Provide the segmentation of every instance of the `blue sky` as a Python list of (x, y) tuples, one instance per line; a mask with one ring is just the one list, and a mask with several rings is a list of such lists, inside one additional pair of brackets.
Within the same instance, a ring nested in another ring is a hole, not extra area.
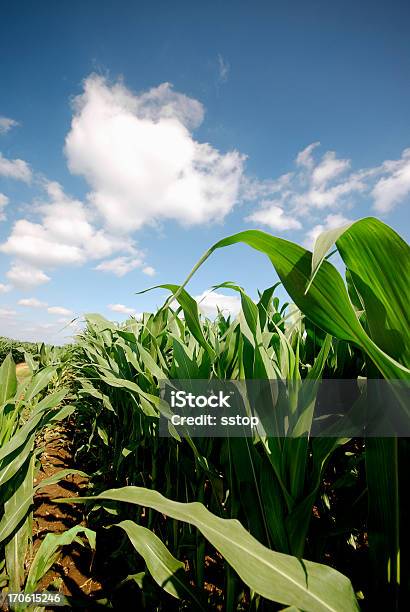
[[(244, 1), (200, 2), (69, 1), (32, 3), (17, 0), (2, 5), (0, 28), (0, 335), (60, 342), (72, 332), (64, 325), (74, 316), (93, 311), (121, 320), (130, 311), (150, 310), (164, 301), (161, 289), (138, 297), (134, 293), (155, 284), (181, 282), (202, 253), (219, 238), (246, 228), (259, 228), (310, 246), (319, 231), (370, 214), (383, 219), (408, 239), (410, 190), (410, 48), (408, 29), (410, 10), (407, 2)], [(213, 285), (230, 279), (239, 283), (252, 295), (275, 282), (275, 274), (267, 259), (239, 245), (213, 256), (191, 281), (189, 291), (197, 297)], [(212, 314), (216, 303), (235, 311), (237, 300), (226, 290), (202, 302), (207, 314)]]

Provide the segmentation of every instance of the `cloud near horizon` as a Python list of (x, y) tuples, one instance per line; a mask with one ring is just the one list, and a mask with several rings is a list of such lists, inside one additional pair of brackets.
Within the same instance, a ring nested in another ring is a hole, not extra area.
[(220, 310), (226, 316), (230, 315), (235, 316), (239, 313), (241, 306), (241, 301), (239, 295), (228, 295), (217, 292), (208, 290), (194, 297), (197, 302), (200, 312), (206, 316), (211, 318), (215, 317)]
[(131, 307), (128, 307), (122, 304), (109, 304), (107, 307), (111, 312), (123, 314), (129, 316), (134, 316), (138, 318), (143, 315), (140, 314), (142, 313), (137, 313), (136, 309)]

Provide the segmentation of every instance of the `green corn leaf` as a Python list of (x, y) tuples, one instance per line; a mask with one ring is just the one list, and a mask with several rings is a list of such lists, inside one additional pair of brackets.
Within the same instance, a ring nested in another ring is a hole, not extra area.
[(316, 239), (313, 250), (311, 266), (311, 277), (306, 288), (306, 294), (309, 289), (318, 270), (328, 252), (338, 239), (352, 224), (351, 222), (340, 227), (328, 230), (321, 233)]
[(25, 559), (29, 540), (32, 536), (32, 524), (28, 516), (24, 522), (10, 540), (6, 543), (5, 550), (5, 557), (7, 569), (9, 576), (9, 582), (8, 587), (11, 592), (20, 592), (25, 579)]
[[(306, 288), (311, 280), (312, 256), (310, 252), (296, 244), (258, 230), (247, 230), (221, 240), (211, 247), (198, 262), (182, 286), (181, 290), (196, 271), (215, 250), (239, 243), (244, 243), (268, 256), (275, 268), (286, 290), (300, 310), (318, 326), (329, 334), (357, 345), (368, 354), (385, 378), (400, 379), (410, 377), (410, 370), (383, 351), (366, 333), (359, 321), (349, 298), (344, 282), (334, 266), (327, 261), (322, 262), (307, 293)], [(410, 407), (405, 412), (410, 415)], [(178, 292), (173, 296), (178, 299)]]
[(147, 528), (138, 525), (134, 522), (130, 520), (125, 520), (114, 526), (120, 527), (126, 532), (133, 546), (143, 558), (151, 575), (157, 584), (172, 596), (181, 599), (188, 599), (194, 602), (199, 610), (206, 610), (201, 599), (195, 591), (189, 584), (184, 574), (184, 564), (175, 558), (159, 538)]
[(25, 402), (29, 402), (39, 393), (46, 388), (52, 378), (56, 372), (56, 368), (53, 366), (47, 366), (34, 375), (31, 382), (27, 388), (25, 392), (24, 399)]
[(16, 392), (17, 386), (16, 369), (15, 364), (10, 353), (6, 357), (0, 367), (0, 407), (4, 405), (9, 399), (13, 398)]
[(30, 460), (26, 474), (24, 478), (13, 494), (4, 505), (4, 513), (0, 522), (0, 542), (2, 542), (11, 535), (25, 518), (27, 515), (33, 502), (33, 482), (34, 462), (35, 458), (33, 454)]
[(60, 502), (73, 503), (84, 501), (97, 501), (106, 499), (136, 504), (152, 508), (170, 517), (196, 526), (233, 568), (250, 588), (268, 599), (287, 605), (293, 605), (309, 612), (348, 612), (358, 610), (356, 598), (349, 580), (333, 568), (273, 551), (266, 548), (248, 533), (237, 520), (220, 518), (212, 514), (199, 502), (183, 503), (170, 500), (162, 496), (159, 492), (138, 487), (129, 486), (121, 489), (112, 489), (92, 498), (73, 498), (56, 500)]
[(185, 290), (178, 285), (168, 284), (159, 285), (138, 293), (144, 293), (153, 289), (162, 288), (171, 291), (174, 297), (182, 307), (186, 323), (192, 334), (203, 348), (212, 356), (214, 355), (213, 349), (204, 337), (199, 317), (198, 305), (195, 299), (190, 296)]
[(4, 514), (0, 522), (0, 543), (7, 538), (13, 533), (20, 523), (28, 514), (33, 503), (33, 496), (34, 492), (50, 485), (55, 484), (68, 475), (73, 474), (77, 474), (85, 477), (88, 475), (79, 470), (71, 469), (64, 469), (41, 481), (37, 486), (33, 487), (33, 476), (34, 454), (30, 461), (29, 468), (22, 483), (8, 501), (4, 505)]
[(337, 246), (364, 304), (370, 335), (380, 348), (405, 366), (410, 368), (410, 247), (394, 230), (376, 219), (371, 218), (362, 220), (352, 225), (338, 238)]
[(43, 540), (31, 564), (24, 591), (26, 593), (31, 593), (35, 591), (39, 582), (57, 560), (59, 556), (61, 548), (69, 545), (75, 542), (83, 544), (82, 539), (78, 536), (83, 533), (91, 547), (94, 551), (96, 543), (96, 535), (94, 531), (81, 525), (77, 525), (60, 534), (48, 533)]
[(34, 443), (35, 435), (33, 435), (27, 439), (25, 445), (16, 451), (12, 454), (8, 455), (7, 460), (7, 465), (3, 466), (2, 464), (0, 471), (0, 492), (2, 486), (16, 474), (26, 461), (29, 455), (33, 448)]
[(31, 418), (22, 426), (6, 444), (1, 447), (0, 452), (0, 462), (8, 455), (24, 444), (29, 436), (39, 427), (49, 422), (53, 415), (51, 412), (47, 417), (44, 413), (48, 410), (58, 405), (66, 395), (67, 391), (65, 388), (46, 397), (37, 404), (33, 410)]
[(408, 305), (410, 301), (410, 247), (394, 230), (375, 218), (366, 218), (354, 223), (320, 234), (315, 244), (312, 259), (312, 281), (332, 244), (336, 243), (339, 252), (347, 267), (351, 279), (365, 309), (371, 337), (381, 349), (408, 367), (410, 366), (410, 318)]

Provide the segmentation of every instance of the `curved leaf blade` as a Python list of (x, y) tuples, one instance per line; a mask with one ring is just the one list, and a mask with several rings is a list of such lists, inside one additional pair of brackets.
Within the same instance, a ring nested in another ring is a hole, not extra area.
[(250, 588), (268, 599), (287, 605), (293, 605), (308, 612), (349, 612), (358, 610), (356, 598), (349, 580), (333, 568), (273, 551), (265, 547), (246, 531), (237, 519), (223, 519), (212, 514), (199, 502), (185, 503), (169, 500), (156, 491), (138, 487), (129, 486), (118, 489), (113, 489), (91, 498), (74, 498), (57, 500), (66, 503), (75, 503), (81, 501), (96, 501), (105, 499), (136, 504), (154, 509), (170, 517), (193, 525), (198, 528), (201, 532), (221, 554)]

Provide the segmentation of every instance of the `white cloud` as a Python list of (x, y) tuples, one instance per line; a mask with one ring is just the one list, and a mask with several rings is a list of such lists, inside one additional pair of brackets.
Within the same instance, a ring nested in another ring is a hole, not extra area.
[(24, 298), (17, 301), (18, 305), (31, 308), (43, 308), (47, 307), (47, 303), (43, 302), (42, 302), (36, 298)]
[(314, 186), (319, 187), (334, 179), (349, 168), (350, 164), (350, 161), (345, 159), (337, 159), (335, 152), (331, 151), (327, 151), (324, 155), (321, 161), (314, 169), (312, 173), (312, 182)]
[(218, 54), (218, 71), (219, 81), (222, 83), (227, 82), (230, 69), (230, 63), (225, 60), (221, 54)]
[(32, 177), (32, 173), (28, 163), (20, 159), (10, 160), (6, 158), (0, 153), (0, 176), (3, 176), (7, 178), (11, 178), (25, 182), (30, 182)]
[(246, 201), (254, 201), (260, 199), (272, 198), (276, 194), (283, 194), (289, 187), (291, 190), (292, 180), (294, 176), (293, 171), (280, 176), (278, 179), (272, 180), (273, 179), (260, 180), (244, 176), (241, 182), (241, 200)]
[(47, 282), (51, 279), (41, 270), (23, 263), (14, 263), (6, 274), (6, 276), (15, 287), (22, 289), (28, 289)]
[(133, 270), (137, 268), (141, 268), (144, 264), (142, 256), (123, 256), (112, 259), (104, 261), (97, 265), (95, 269), (99, 271), (110, 272), (114, 274), (119, 277), (121, 277)]
[(9, 198), (4, 194), (0, 192), (0, 221), (5, 219), (6, 218), (4, 212), (5, 207), (7, 206), (9, 202)]
[(72, 341), (72, 336), (80, 330), (78, 323), (72, 325), (68, 324), (62, 325), (59, 320), (53, 322), (44, 320), (40, 322), (24, 319), (23, 315), (17, 314), (14, 310), (7, 308), (0, 308), (0, 336), (5, 336), (18, 339), (22, 341), (41, 342), (45, 342), (50, 344), (59, 345)]
[(109, 256), (115, 251), (131, 249), (131, 241), (112, 235), (101, 229), (96, 229), (92, 224), (91, 213), (83, 203), (66, 195), (59, 184), (55, 182), (46, 182), (44, 186), (48, 196), (48, 200), (37, 204), (34, 209), (41, 217), (39, 222), (35, 223), (26, 219), (20, 219), (14, 225), (11, 233), (5, 243), (0, 246), (1, 251), (25, 261), (32, 265), (50, 268), (63, 265), (82, 265), (89, 259), (97, 259)]
[(121, 83), (110, 85), (103, 78), (93, 75), (84, 82), (84, 94), (76, 98), (71, 129), (66, 139), (66, 153), (70, 170), (85, 177), (92, 189), (88, 199), (103, 216), (109, 227), (124, 232), (132, 232), (145, 224), (173, 218), (185, 226), (222, 220), (233, 208), (238, 198), (238, 192), (243, 169), (244, 157), (234, 150), (223, 155), (208, 144), (194, 141), (190, 130), (201, 123), (203, 116), (203, 106), (197, 101), (174, 91), (168, 82), (139, 95), (133, 94)]
[(344, 181), (330, 187), (321, 186), (318, 188), (314, 187), (307, 191), (299, 194), (294, 194), (293, 199), (296, 214), (302, 214), (310, 208), (322, 209), (326, 208), (337, 207), (345, 203), (347, 197), (355, 193), (358, 194), (366, 191), (366, 183), (360, 178), (359, 174), (353, 174)]
[[(345, 219), (343, 210), (350, 210), (359, 199), (366, 195), (373, 198), (374, 207), (378, 212), (386, 213), (410, 195), (410, 148), (403, 151), (401, 159), (383, 162), (380, 166), (350, 171), (351, 160), (338, 158), (334, 151), (326, 151), (319, 160), (315, 159), (314, 153), (320, 143), (314, 142), (299, 153), (295, 161), (295, 170), (282, 175), (278, 178), (259, 181), (246, 179), (242, 180), (242, 199), (250, 201), (260, 201), (258, 207), (245, 220), (260, 223), (276, 230), (296, 230), (306, 226), (313, 226), (308, 235), (309, 244), (320, 227), (327, 228), (332, 217)], [(329, 211), (323, 222), (323, 210)]]
[(110, 304), (106, 307), (108, 307), (108, 309), (114, 312), (130, 315), (135, 315), (137, 314), (135, 309), (130, 307), (128, 307), (122, 304)]
[(40, 266), (53, 266), (65, 264), (76, 264), (84, 262), (84, 256), (83, 252), (79, 246), (74, 244), (65, 244), (59, 241), (51, 235), (42, 224), (31, 222), (23, 219), (16, 222), (14, 226), (11, 234), (5, 243), (0, 247), (3, 252), (9, 255), (13, 255), (21, 259)]
[(18, 122), (13, 119), (7, 117), (1, 116), (0, 117), (0, 135), (6, 133), (18, 125)]
[(314, 164), (314, 160), (312, 154), (313, 150), (319, 146), (321, 142), (317, 141), (310, 144), (306, 148), (299, 152), (296, 158), (296, 166), (302, 166), (308, 168), (312, 168)]
[(266, 201), (262, 203), (263, 208), (255, 212), (245, 219), (251, 221), (265, 225), (273, 229), (286, 230), (295, 229), (299, 229), (303, 226), (296, 218), (285, 214), (283, 209), (273, 203), (273, 202)]
[[(58, 315), (61, 317), (65, 317), (64, 319), (60, 319), (56, 322), (61, 322), (66, 323), (71, 320), (66, 318), (73, 314), (72, 311), (64, 307), (58, 306), (54, 306), (48, 307), (48, 304), (39, 300), (36, 298), (24, 298), (17, 301), (18, 305), (31, 308), (35, 308), (46, 309), (48, 313), (54, 315)], [(57, 323), (53, 322), (46, 325), (52, 326)]]
[(218, 308), (226, 315), (236, 316), (239, 312), (241, 307), (241, 302), (239, 296), (235, 295), (227, 295), (213, 291), (204, 291), (203, 293), (195, 297), (200, 310), (205, 316), (212, 317), (216, 316), (218, 312)]
[(0, 317), (2, 318), (6, 318), (13, 317), (17, 314), (15, 310), (10, 309), (6, 308), (0, 308)]
[(328, 230), (337, 228), (352, 222), (352, 220), (340, 214), (330, 214), (325, 217), (324, 223), (316, 225), (308, 231), (306, 238), (305, 243), (306, 248), (312, 249), (317, 238), (321, 233)]
[(296, 170), (282, 175), (276, 180), (253, 181), (249, 184), (244, 184), (244, 195), (247, 200), (256, 200), (263, 197), (258, 209), (248, 216), (247, 220), (264, 224), (272, 229), (283, 231), (300, 229), (307, 224), (318, 219), (318, 210), (330, 209), (336, 212), (345, 205), (349, 204), (352, 196), (365, 192), (368, 188), (367, 181), (370, 175), (369, 171), (361, 171), (349, 174), (350, 160), (337, 158), (336, 153), (332, 151), (326, 151), (320, 160), (316, 161), (313, 155), (320, 143), (314, 142), (308, 146), (297, 155), (295, 162)]
[(10, 291), (12, 286), (1, 283), (0, 284), (0, 293), (6, 293)]
[(156, 271), (154, 267), (150, 266), (145, 266), (142, 271), (145, 275), (150, 276), (154, 276), (156, 273)]
[[(404, 150), (400, 159), (384, 162), (379, 166), (350, 171), (351, 163), (349, 159), (339, 159), (334, 151), (327, 151), (318, 161), (313, 155), (320, 143), (315, 141), (298, 154), (295, 161), (296, 170), (283, 174), (279, 178), (260, 181), (244, 179), (242, 183), (242, 199), (252, 201), (261, 200), (257, 209), (247, 216), (246, 220), (260, 223), (274, 230), (297, 230), (307, 225), (313, 226), (308, 233), (307, 243), (311, 244), (315, 235), (320, 232), (318, 228), (328, 228), (332, 218), (346, 219), (342, 210), (350, 210), (360, 197), (367, 196), (373, 199), (373, 206), (378, 212), (386, 213), (410, 195), (410, 149)], [(324, 221), (320, 214), (323, 209), (329, 211)]]
[(50, 314), (64, 316), (68, 316), (73, 314), (72, 311), (66, 308), (58, 306), (47, 307), (47, 312)]
[(383, 164), (383, 170), (387, 172), (387, 176), (380, 178), (372, 190), (372, 195), (374, 199), (374, 208), (381, 213), (389, 213), (394, 207), (408, 196), (410, 196), (410, 148), (404, 150), (401, 159), (394, 161), (388, 161)]

